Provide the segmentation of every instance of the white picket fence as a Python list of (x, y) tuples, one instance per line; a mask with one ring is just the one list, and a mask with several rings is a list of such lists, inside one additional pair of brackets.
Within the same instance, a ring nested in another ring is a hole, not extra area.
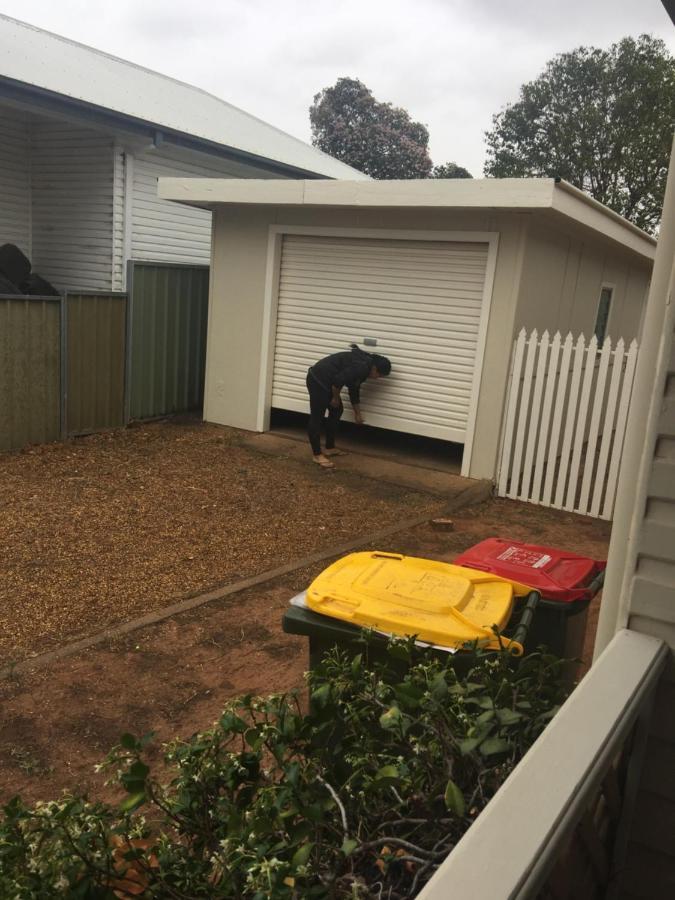
[(558, 332), (551, 340), (546, 330), (540, 337), (535, 329), (528, 338), (524, 328), (514, 343), (511, 375), (496, 492), (502, 496), (611, 520), (638, 351), (637, 341), (633, 340), (626, 352), (623, 339), (618, 340), (614, 348), (608, 337), (599, 350), (595, 335), (588, 342), (582, 334), (575, 340), (571, 333), (563, 340)]

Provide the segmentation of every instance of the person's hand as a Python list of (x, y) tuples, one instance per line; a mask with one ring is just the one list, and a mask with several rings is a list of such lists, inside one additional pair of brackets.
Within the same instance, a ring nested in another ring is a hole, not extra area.
[(338, 409), (340, 405), (340, 397), (333, 397), (330, 401), (330, 406), (334, 409)]
[(355, 424), (360, 425), (361, 425), (365, 424), (365, 420), (360, 412), (355, 412)]

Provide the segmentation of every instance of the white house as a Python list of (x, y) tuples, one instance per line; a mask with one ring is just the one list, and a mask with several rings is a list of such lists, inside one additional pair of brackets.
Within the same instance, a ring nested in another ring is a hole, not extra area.
[(0, 15), (0, 243), (16, 243), (33, 261), (33, 268), (61, 290), (124, 290), (127, 260), (208, 264), (210, 253), (210, 212), (175, 206), (157, 198), (157, 176), (176, 175), (227, 178), (352, 178), (366, 177), (295, 138), (204, 91), (8, 17)]
[(162, 178), (159, 197), (215, 211), (204, 415), (208, 421), (259, 431), (268, 429), (271, 408), (306, 411), (305, 370), (319, 357), (358, 342), (392, 358), (393, 376), (363, 396), (367, 420), (372, 425), (464, 444), (462, 472), (473, 477), (494, 478), (513, 337), (521, 328), (604, 335), (630, 340), (639, 335), (655, 249), (655, 239), (567, 183), (546, 179), (386, 181), (254, 181)]

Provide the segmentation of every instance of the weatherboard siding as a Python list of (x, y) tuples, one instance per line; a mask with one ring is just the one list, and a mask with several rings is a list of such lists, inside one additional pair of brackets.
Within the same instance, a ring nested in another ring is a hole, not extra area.
[(210, 211), (185, 206), (159, 199), (157, 195), (157, 178), (169, 176), (181, 177), (250, 178), (272, 177), (253, 167), (165, 145), (135, 155), (133, 166), (132, 243), (132, 259), (142, 261), (157, 261), (173, 263), (192, 263), (209, 264), (211, 251), (211, 215)]
[(32, 184), (33, 269), (61, 290), (109, 290), (112, 285), (113, 253), (113, 213), (114, 145), (112, 137), (64, 124), (42, 123), (32, 130), (31, 152)]
[[(675, 594), (675, 333), (671, 336), (670, 347), (653, 457), (650, 466), (646, 505), (640, 531), (637, 563), (631, 584), (629, 625), (631, 629), (661, 638), (672, 648), (674, 656), (667, 675), (656, 699), (650, 735), (630, 841), (624, 886), (626, 899), (631, 896), (643, 898), (672, 895), (675, 891), (675, 782)], [(644, 880), (645, 865), (653, 867), (653, 876)]]
[(647, 490), (647, 501), (640, 527), (637, 562), (630, 589), (630, 608), (629, 627), (664, 639), (675, 650), (675, 334), (672, 334), (669, 354), (666, 360), (666, 376), (659, 413), (653, 457), (650, 462)]
[(0, 130), (2, 137), (0, 144), (0, 245), (8, 242), (16, 244), (26, 254), (30, 257), (31, 247), (30, 172), (28, 127), (23, 116), (11, 110), (1, 110), (0, 115)]

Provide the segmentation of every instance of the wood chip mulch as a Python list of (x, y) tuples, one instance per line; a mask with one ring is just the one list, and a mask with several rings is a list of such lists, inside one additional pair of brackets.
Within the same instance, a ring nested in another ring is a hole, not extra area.
[(436, 501), (431, 496), (390, 488), (360, 478), (327, 478), (310, 465), (264, 456), (240, 445), (237, 432), (216, 426), (168, 421), (0, 455), (0, 658), (7, 662), (29, 656), (181, 599), (266, 570), (434, 508)]

